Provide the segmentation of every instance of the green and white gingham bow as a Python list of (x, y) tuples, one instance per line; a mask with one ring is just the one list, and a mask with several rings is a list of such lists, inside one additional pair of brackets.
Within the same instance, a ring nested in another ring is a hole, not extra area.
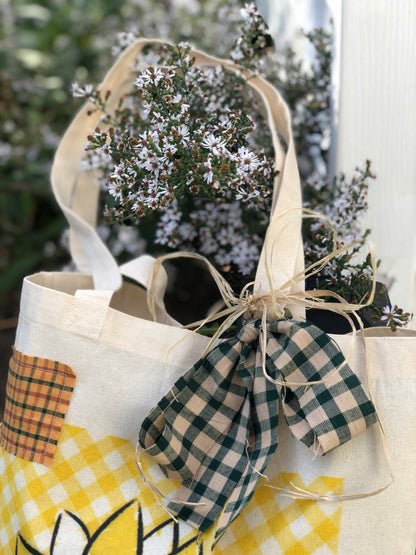
[[(196, 363), (171, 389), (144, 421), (139, 436), (139, 445), (160, 464), (167, 476), (183, 483), (167, 506), (179, 517), (203, 531), (224, 511), (221, 521), (222, 529), (239, 515), (250, 499), (258, 482), (278, 444), (278, 425), (279, 399), (284, 400), (284, 412), (287, 423), (293, 435), (320, 455), (344, 443), (377, 421), (375, 409), (357, 377), (346, 364), (338, 370), (345, 360), (335, 341), (311, 323), (288, 320), (275, 320), (265, 325), (259, 320), (247, 320), (235, 338), (224, 340)], [(182, 505), (194, 502), (195, 506)]]

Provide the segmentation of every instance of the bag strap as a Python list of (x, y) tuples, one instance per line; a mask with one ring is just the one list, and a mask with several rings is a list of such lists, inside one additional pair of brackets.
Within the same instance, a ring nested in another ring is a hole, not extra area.
[[(71, 230), (70, 247), (73, 259), (79, 270), (93, 274), (95, 289), (116, 290), (122, 285), (121, 273), (113, 256), (95, 231), (99, 189), (94, 171), (84, 172), (80, 167), (86, 138), (99, 123), (101, 115), (98, 111), (88, 115), (93, 105), (88, 101), (77, 115), (67, 130), (57, 150), (52, 169), (52, 187), (57, 201), (68, 221)], [(268, 291), (271, 286), (278, 288), (303, 269), (303, 255), (301, 235), (301, 189), (291, 130), (289, 110), (277, 90), (260, 76), (249, 80), (248, 84), (262, 100), (276, 153), (276, 165), (280, 173), (275, 179), (272, 210), (269, 228), (261, 254), (256, 276), (261, 291)], [(121, 54), (101, 84), (101, 91), (112, 90), (107, 107), (110, 113), (116, 109), (119, 99), (131, 89), (131, 75), (133, 64), (140, 53), (147, 45), (164, 45), (164, 41), (152, 39), (138, 39)], [(210, 56), (197, 50), (190, 50), (198, 65), (221, 65), (240, 74), (241, 70), (230, 61)], [(279, 140), (277, 130), (282, 134), (287, 146), (286, 157)], [(272, 276), (272, 284), (267, 276)], [(136, 261), (136, 268), (141, 263)]]

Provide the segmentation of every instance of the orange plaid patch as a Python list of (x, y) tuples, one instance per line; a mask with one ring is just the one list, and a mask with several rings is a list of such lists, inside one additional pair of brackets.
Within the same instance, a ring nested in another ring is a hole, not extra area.
[(0, 445), (11, 454), (32, 461), (51, 466), (63, 423), (71, 398), (75, 383), (76, 377), (70, 366), (51, 360), (24, 355), (13, 348), (13, 355), (10, 360), (7, 386), (6, 391), (6, 403), (3, 421), (0, 432)]

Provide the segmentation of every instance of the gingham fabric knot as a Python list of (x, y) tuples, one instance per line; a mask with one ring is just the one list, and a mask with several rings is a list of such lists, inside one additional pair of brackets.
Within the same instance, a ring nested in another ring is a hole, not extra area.
[[(167, 507), (181, 518), (203, 531), (221, 515), (220, 530), (225, 527), (240, 514), (249, 501), (261, 476), (278, 445), (278, 427), (279, 399), (283, 401), (283, 412), (292, 434), (315, 452), (321, 455), (344, 443), (376, 421), (375, 409), (357, 377), (346, 364), (339, 369), (345, 360), (336, 343), (317, 327), (307, 322), (276, 320), (262, 327), (262, 320), (247, 320), (236, 337), (222, 341), (181, 377), (143, 422), (139, 436), (139, 445), (157, 461), (168, 477), (181, 481), (181, 485), (169, 502)], [(197, 504), (187, 507), (184, 502)]]
[(252, 321), (245, 324), (242, 328), (238, 334), (238, 337), (241, 343), (248, 344), (252, 343), (258, 340), (259, 334), (259, 330), (257, 325), (255, 321)]

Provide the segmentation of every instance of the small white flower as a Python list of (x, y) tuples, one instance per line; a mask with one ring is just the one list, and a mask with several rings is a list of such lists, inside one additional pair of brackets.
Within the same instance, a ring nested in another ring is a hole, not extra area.
[(257, 8), (255, 4), (253, 2), (249, 4), (245, 4), (244, 8), (240, 8), (240, 13), (243, 18), (247, 20), (253, 18), (254, 16), (258, 14)]
[(223, 249), (220, 249), (218, 253), (215, 256), (215, 260), (218, 265), (223, 266), (227, 265), (233, 262), (232, 257), (231, 259), (230, 253)]
[(88, 151), (86, 156), (81, 160), (80, 167), (82, 171), (88, 171), (96, 169), (109, 169), (111, 159), (110, 155), (95, 151)]
[(382, 321), (386, 321), (388, 326), (393, 322), (397, 324), (401, 324), (401, 321), (397, 312), (397, 306), (393, 307), (388, 305), (384, 307), (382, 311), (383, 315), (381, 318)]
[(160, 172), (163, 168), (164, 162), (163, 160), (152, 153), (150, 152), (147, 158), (143, 161), (142, 166), (142, 167), (148, 171), (153, 173), (156, 176), (158, 176)]
[(187, 145), (189, 141), (189, 129), (186, 125), (182, 124), (178, 126), (177, 131), (180, 140), (183, 145)]
[(204, 137), (204, 138), (201, 142), (201, 146), (212, 151), (215, 156), (219, 156), (223, 153), (226, 146), (226, 142), (222, 139), (217, 138), (214, 134), (210, 133)]
[(210, 160), (206, 160), (208, 161), (204, 162), (205, 171), (203, 177), (204, 180), (209, 184), (211, 184), (213, 181), (213, 171), (212, 166)]
[(138, 78), (136, 79), (135, 84), (139, 89), (144, 89), (150, 84), (157, 86), (165, 76), (163, 72), (160, 68), (155, 68), (150, 66), (141, 72)]
[(185, 222), (180, 225), (178, 229), (178, 232), (184, 241), (193, 241), (197, 236), (197, 232), (191, 222)]
[(236, 200), (240, 200), (244, 202), (248, 202), (250, 199), (249, 195), (245, 189), (239, 188), (237, 190), (236, 197), (235, 195)]
[(74, 82), (71, 87), (71, 92), (73, 97), (90, 98), (94, 91), (94, 87), (92, 84), (88, 84), (81, 86), (76, 82)]
[(173, 104), (177, 104), (181, 102), (183, 98), (181, 94), (178, 93), (173, 96), (171, 101)]
[(244, 58), (244, 54), (240, 47), (236, 47), (231, 51), (230, 56), (230, 58), (236, 63), (240, 61), (240, 60)]
[[(172, 143), (171, 141), (171, 137), (167, 137), (163, 139), (162, 143), (162, 145), (163, 143), (161, 160), (165, 162), (170, 166), (172, 166), (172, 163), (170, 161), (175, 153), (177, 152), (177, 146)], [(165, 170), (166, 172), (166, 168), (164, 168)]]
[(258, 168), (260, 162), (256, 154), (251, 150), (245, 147), (239, 147), (237, 158), (239, 162), (239, 169), (245, 172), (249, 172)]
[(182, 116), (188, 112), (190, 105), (185, 103), (186, 102), (182, 102), (181, 105), (181, 111), (180, 116)]
[(111, 252), (118, 257), (124, 250), (133, 255), (137, 256), (144, 253), (146, 249), (146, 242), (142, 239), (140, 237), (136, 228), (123, 226), (115, 226), (117, 233), (115, 240), (110, 244)]
[(247, 261), (237, 265), (239, 266), (239, 270), (242, 275), (248, 275), (251, 273), (255, 266), (253, 262), (251, 261)]
[(120, 46), (124, 48), (128, 46), (133, 43), (136, 39), (137, 37), (134, 33), (130, 32), (121, 32), (117, 34), (117, 40)]
[(120, 185), (117, 181), (113, 181), (107, 184), (109, 194), (115, 198), (117, 200), (121, 200), (122, 198), (122, 191)]
[(205, 255), (209, 255), (215, 253), (218, 249), (218, 245), (216, 241), (213, 237), (208, 237), (203, 242), (201, 246), (201, 253)]
[(11, 145), (9, 143), (1, 142), (0, 143), (0, 165), (5, 165), (6, 163), (11, 157), (13, 153), (13, 149)]
[(191, 46), (189, 42), (187, 41), (181, 41), (178, 46), (182, 49), (184, 49), (184, 50), (188, 48), (191, 48)]

